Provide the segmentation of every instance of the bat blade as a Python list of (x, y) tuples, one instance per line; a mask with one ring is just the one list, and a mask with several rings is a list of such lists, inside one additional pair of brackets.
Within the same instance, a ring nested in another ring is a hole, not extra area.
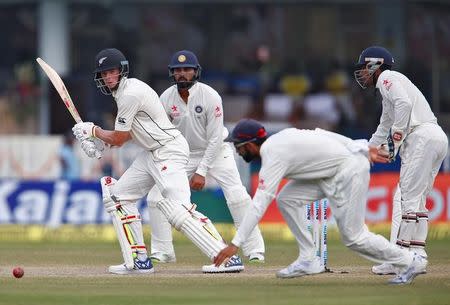
[(72, 116), (74, 120), (78, 123), (83, 122), (75, 106), (65, 85), (58, 73), (49, 65), (45, 61), (40, 58), (35, 59), (39, 64), (52, 83), (55, 89), (56, 89), (64, 103), (66, 107)]

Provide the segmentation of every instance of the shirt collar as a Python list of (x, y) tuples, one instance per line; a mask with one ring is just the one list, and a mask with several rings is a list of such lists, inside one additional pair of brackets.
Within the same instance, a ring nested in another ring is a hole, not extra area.
[[(189, 93), (188, 100), (188, 103), (190, 99), (195, 96), (199, 89), (198, 81), (194, 83), (194, 85), (190, 86), (192, 87), (188, 89)], [(180, 93), (179, 93), (177, 88), (175, 84), (174, 86), (180, 100), (181, 102), (182, 100), (184, 105), (185, 103), (181, 97)]]
[(193, 86), (190, 88), (189, 89), (189, 97), (191, 97), (195, 95), (198, 90), (198, 82), (199, 81), (195, 82)]
[(116, 90), (112, 92), (112, 96), (115, 98), (118, 98), (122, 93), (125, 87), (126, 83), (127, 77), (122, 77), (118, 87), (117, 90)]
[(379, 88), (381, 87), (384, 77), (386, 77), (386, 76), (390, 70), (384, 70), (379, 76), (376, 83), (376, 88), (380, 89)]

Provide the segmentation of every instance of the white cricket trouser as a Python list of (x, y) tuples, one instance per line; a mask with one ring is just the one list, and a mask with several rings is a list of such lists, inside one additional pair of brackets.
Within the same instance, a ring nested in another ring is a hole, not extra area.
[[(399, 210), (395, 205), (400, 205), (401, 209), (401, 219), (397, 236), (397, 244), (404, 247), (409, 248), (422, 256), (426, 256), (425, 248), (428, 229), (428, 211), (426, 207), (426, 198), (432, 188), (435, 178), (444, 159), (447, 153), (448, 145), (448, 138), (438, 124), (427, 123), (416, 127), (408, 134), (400, 150), (401, 161), (401, 165), (399, 187), (394, 198), (394, 212)], [(391, 230), (391, 238), (395, 231), (395, 225), (396, 221), (394, 218)]]
[(428, 123), (416, 127), (405, 139), (400, 150), (401, 161), (400, 180), (401, 204), (403, 214), (413, 212), (427, 212), (425, 205), (427, 196), (431, 190), (436, 176), (443, 161), (447, 153), (448, 145), (448, 139), (441, 127), (435, 124)]
[[(224, 194), (229, 209), (234, 221), (236, 228), (238, 228), (245, 214), (246, 209), (252, 204), (251, 198), (242, 184), (239, 173), (237, 169), (232, 148), (229, 143), (224, 143), (212, 166), (208, 171), (207, 176), (213, 178), (221, 188)], [(151, 229), (151, 253), (161, 252), (170, 254), (174, 252), (171, 227), (164, 215), (156, 207), (156, 203), (162, 199), (158, 189), (154, 188), (150, 192), (147, 199), (149, 207), (149, 213)], [(263, 239), (258, 226), (252, 232), (247, 241), (241, 246), (246, 257), (252, 253), (265, 253), (265, 248)], [(194, 174), (202, 157), (191, 156), (187, 168), (187, 173), (190, 178)]]
[[(185, 171), (185, 167), (188, 160), (188, 146), (186, 140), (180, 136), (156, 151), (144, 151), (139, 154), (131, 165), (114, 185), (110, 186), (110, 194), (118, 201), (127, 202), (127, 208), (137, 211), (136, 202), (149, 192), (156, 184), (156, 188), (168, 198), (179, 204), (185, 204), (190, 207), (190, 192), (188, 180)], [(141, 223), (133, 225), (138, 244), (144, 244)]]
[(394, 194), (393, 200), (392, 215), (391, 229), (390, 236), (390, 242), (396, 244), (399, 229), (401, 220), (402, 219), (401, 202), (401, 192), (399, 186), (400, 185), (397, 185), (396, 190)]
[(307, 258), (315, 255), (311, 234), (307, 230), (305, 224), (300, 222), (305, 221), (306, 212), (302, 207), (306, 204), (324, 198), (328, 198), (331, 210), (336, 221), (344, 244), (364, 257), (378, 263), (390, 263), (399, 267), (408, 266), (412, 261), (412, 254), (406, 250), (398, 248), (383, 237), (370, 232), (364, 223), (370, 174), (369, 173), (369, 162), (365, 156), (358, 154), (342, 164), (334, 177), (313, 182), (294, 180), (288, 183), (279, 194), (277, 199), (278, 205), (293, 233), (299, 242), (300, 252), (303, 242), (305, 254), (300, 253), (300, 257)]
[(278, 207), (287, 224), (297, 241), (299, 249), (299, 260), (304, 261), (310, 261), (316, 257), (316, 251), (313, 238), (311, 233), (306, 226), (307, 222), (307, 205), (313, 202), (312, 198), (323, 198), (323, 192), (317, 187), (317, 183), (313, 183), (309, 181), (290, 180), (282, 189), (277, 196), (277, 201)]
[(190, 207), (190, 192), (189, 185), (185, 170), (186, 165), (188, 161), (188, 145), (186, 141), (182, 136), (178, 136), (172, 141), (168, 143), (164, 146), (154, 151), (144, 151), (139, 154), (131, 165), (114, 185), (110, 189), (111, 195), (113, 195), (120, 201), (132, 201), (136, 202), (149, 192), (149, 190), (156, 185), (164, 197), (172, 200), (180, 204), (185, 204)]

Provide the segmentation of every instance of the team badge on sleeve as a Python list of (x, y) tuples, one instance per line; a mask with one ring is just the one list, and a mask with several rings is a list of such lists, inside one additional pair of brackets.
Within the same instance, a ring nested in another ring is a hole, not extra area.
[(259, 178), (258, 189), (264, 190), (266, 189), (265, 180), (261, 178), (260, 180)]
[(385, 87), (387, 91), (389, 91), (392, 85), (392, 81), (391, 81), (387, 79), (385, 79), (384, 81), (383, 79), (383, 84)]
[(220, 107), (218, 106), (216, 106), (215, 111), (215, 117), (220, 117), (222, 116), (222, 112)]

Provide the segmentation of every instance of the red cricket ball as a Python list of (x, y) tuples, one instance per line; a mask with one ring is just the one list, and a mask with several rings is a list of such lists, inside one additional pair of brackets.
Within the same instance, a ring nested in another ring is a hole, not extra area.
[(14, 277), (19, 278), (23, 277), (24, 273), (24, 272), (23, 268), (19, 267), (16, 267), (14, 268), (12, 274), (13, 272)]

